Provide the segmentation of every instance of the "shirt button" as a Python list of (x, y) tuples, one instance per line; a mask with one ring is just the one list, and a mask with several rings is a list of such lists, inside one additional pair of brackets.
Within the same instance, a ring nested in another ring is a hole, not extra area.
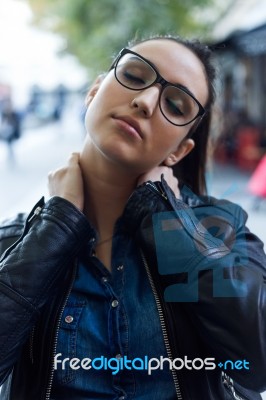
[(118, 354), (114, 357), (119, 360), (120, 359), (122, 358), (122, 355), (120, 354)]
[(120, 395), (119, 400), (125, 400), (127, 398), (125, 396), (121, 396)]
[(65, 317), (65, 322), (70, 324), (71, 323), (72, 323), (74, 319), (73, 316), (69, 315)]
[(116, 308), (117, 307), (119, 303), (118, 300), (113, 300), (111, 304), (113, 308)]
[(122, 265), (118, 266), (117, 269), (118, 271), (122, 271), (124, 268), (124, 266)]
[(105, 283), (108, 281), (108, 278), (106, 277), (102, 277), (101, 280), (104, 284)]

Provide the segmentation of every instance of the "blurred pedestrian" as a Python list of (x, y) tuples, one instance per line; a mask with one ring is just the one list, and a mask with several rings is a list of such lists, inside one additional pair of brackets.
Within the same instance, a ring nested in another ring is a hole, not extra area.
[(61, 120), (66, 103), (67, 95), (67, 90), (63, 84), (58, 85), (58, 86), (54, 92), (55, 101), (54, 118), (56, 120)]
[(2, 109), (0, 115), (0, 139), (4, 141), (8, 147), (8, 151), (9, 159), (12, 163), (14, 161), (14, 157), (13, 144), (16, 140), (20, 138), (21, 134), (21, 124), (20, 117), (18, 113), (15, 109), (10, 98), (3, 100)]

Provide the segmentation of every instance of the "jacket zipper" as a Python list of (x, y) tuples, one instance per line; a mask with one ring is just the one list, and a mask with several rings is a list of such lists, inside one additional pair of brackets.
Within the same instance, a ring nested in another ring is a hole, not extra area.
[(42, 211), (42, 207), (38, 206), (34, 209), (34, 211), (32, 215), (27, 221), (27, 223), (31, 223), (40, 213)]
[[(156, 303), (156, 305), (158, 310), (164, 341), (168, 357), (171, 361), (173, 358), (166, 327), (165, 320), (160, 300), (152, 277), (145, 257), (142, 251), (141, 252), (141, 256), (146, 270), (151, 287)], [(177, 374), (175, 369), (171, 370), (174, 382), (177, 398), (178, 400), (182, 400), (182, 396), (180, 386), (178, 379)]]
[(30, 359), (32, 364), (34, 363), (33, 352), (33, 345), (34, 339), (35, 329), (35, 325), (32, 329), (30, 336), (30, 350), (29, 348), (30, 355)]
[(49, 379), (48, 382), (45, 396), (45, 400), (50, 400), (52, 385), (54, 374), (54, 358), (56, 354), (56, 350), (58, 341), (59, 331), (61, 321), (64, 309), (68, 300), (70, 293), (72, 289), (72, 286), (76, 272), (77, 266), (77, 262), (76, 260), (72, 278), (72, 279), (67, 292), (63, 303), (60, 310), (59, 311), (55, 332), (53, 345), (52, 352), (52, 363), (50, 367)]
[(146, 186), (154, 192), (155, 192), (160, 195), (160, 196), (164, 198), (164, 200), (168, 201), (168, 198), (162, 187), (161, 183), (159, 182), (158, 181), (156, 185), (153, 181), (147, 181), (146, 184)]
[(231, 378), (223, 372), (222, 373), (222, 377), (223, 383), (225, 386), (230, 392), (235, 400), (246, 400), (246, 399), (236, 393), (234, 386), (234, 383), (232, 378)]

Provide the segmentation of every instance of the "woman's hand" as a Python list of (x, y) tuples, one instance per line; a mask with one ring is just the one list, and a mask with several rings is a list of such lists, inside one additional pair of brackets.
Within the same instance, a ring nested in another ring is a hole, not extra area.
[(181, 197), (180, 196), (180, 192), (178, 186), (178, 182), (177, 178), (173, 175), (173, 169), (169, 167), (165, 166), (159, 166), (140, 176), (138, 180), (137, 185), (140, 185), (150, 180), (151, 181), (155, 182), (156, 181), (160, 181), (161, 179), (161, 174), (163, 174), (166, 181), (168, 185), (172, 190), (177, 198)]
[(63, 198), (69, 201), (75, 205), (79, 209), (83, 212), (84, 204), (84, 193), (82, 173), (80, 168), (79, 161), (79, 153), (73, 153), (69, 159), (67, 166), (58, 169), (49, 173), (48, 178), (48, 184), (49, 194), (52, 196), (58, 196)]

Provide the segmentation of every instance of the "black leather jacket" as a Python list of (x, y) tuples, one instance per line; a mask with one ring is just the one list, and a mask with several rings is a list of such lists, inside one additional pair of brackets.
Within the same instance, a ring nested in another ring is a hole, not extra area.
[[(169, 357), (193, 360), (199, 358), (213, 357), (216, 362), (243, 360), (249, 361), (250, 369), (228, 368), (224, 371), (218, 366), (213, 370), (184, 368), (173, 372), (177, 400), (200, 400), (261, 399), (259, 392), (266, 390), (266, 259), (261, 241), (245, 227), (246, 213), (237, 205), (207, 197), (199, 197), (186, 190), (182, 191), (183, 199), (178, 201), (164, 181), (155, 183), (149, 182), (137, 188), (129, 199), (124, 212), (128, 229), (139, 245), (143, 255), (143, 261), (158, 307), (165, 343)], [(85, 216), (69, 202), (59, 197), (54, 197), (45, 204), (43, 198), (34, 208), (25, 222), (25, 217), (22, 213), (13, 220), (6, 221), (0, 229), (0, 291), (0, 384), (4, 382), (0, 399), (19, 400), (49, 400), (53, 378), (53, 358), (55, 354), (60, 318), (75, 278), (76, 260), (84, 245), (93, 247), (95, 233)], [(185, 297), (190, 292), (199, 295), (177, 301), (181, 289)], [(163, 254), (167, 263), (166, 271), (158, 261)], [(223, 284), (227, 291), (218, 293)], [(168, 262), (172, 256), (173, 268)], [(180, 244), (182, 251), (177, 251)]]

